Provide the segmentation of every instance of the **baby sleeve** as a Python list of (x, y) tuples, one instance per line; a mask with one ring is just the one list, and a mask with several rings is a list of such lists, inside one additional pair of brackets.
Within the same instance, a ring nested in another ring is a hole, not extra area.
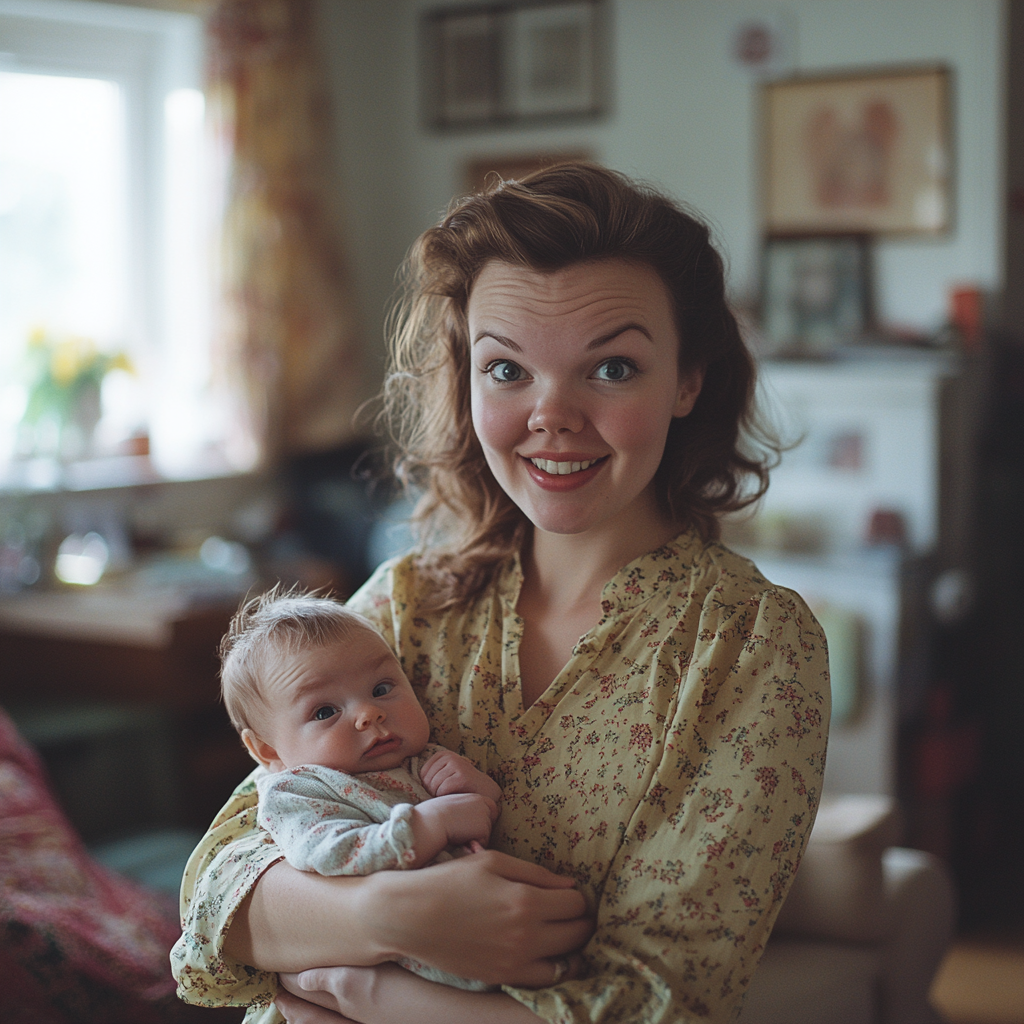
[(415, 859), (411, 818), (414, 806), (406, 802), (391, 806), (367, 786), (342, 773), (333, 773), (330, 781), (318, 766), (301, 766), (278, 773), (265, 775), (259, 781), (259, 823), (268, 831), (293, 867), (326, 875), (365, 875), (384, 870), (408, 868)]

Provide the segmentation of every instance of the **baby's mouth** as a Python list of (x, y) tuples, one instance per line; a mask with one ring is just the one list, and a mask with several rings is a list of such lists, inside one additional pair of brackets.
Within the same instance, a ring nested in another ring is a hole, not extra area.
[(378, 739), (364, 752), (364, 756), (371, 759), (393, 751), (401, 745), (401, 738), (390, 734), (389, 736)]

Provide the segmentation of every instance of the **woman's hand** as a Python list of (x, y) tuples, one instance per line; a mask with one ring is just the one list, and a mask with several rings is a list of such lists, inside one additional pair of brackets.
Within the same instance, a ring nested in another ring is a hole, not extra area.
[(376, 914), (378, 940), (385, 949), (381, 961), (407, 957), (429, 963), (451, 973), (491, 983), (540, 988), (552, 984), (556, 963), (585, 944), (593, 931), (593, 922), (586, 916), (586, 903), (570, 878), (558, 876), (537, 865), (494, 851), (486, 851), (414, 872), (384, 872), (371, 876), (382, 892), (370, 912)]
[(477, 978), (488, 983), (540, 987), (552, 984), (557, 962), (586, 943), (593, 931), (582, 894), (575, 889), (572, 879), (496, 851), (485, 851), (415, 871), (387, 871), (364, 877), (325, 877), (295, 870), (282, 861), (268, 868), (236, 914), (224, 943), (230, 958), (267, 970), (296, 972), (326, 964), (373, 965), (405, 957), (423, 961), (460, 976)]
[[(307, 998), (300, 998), (287, 991), (280, 991), (275, 998), (275, 1002), (279, 1010), (289, 1024), (360, 1024), (354, 1021), (309, 1000), (313, 997), (313, 993), (308, 994)], [(324, 993), (315, 993), (322, 996)]]
[(299, 973), (280, 975), (281, 984), (300, 1001), (307, 1000), (340, 1013), (321, 1018), (313, 1015), (296, 1019), (296, 1024), (333, 1024), (351, 1019), (368, 1024), (478, 1024), (482, 1020), (492, 1024), (537, 1024), (538, 1018), (521, 1004), (501, 993), (472, 992), (428, 981), (395, 964), (385, 964), (375, 967), (342, 967), (320, 968)]

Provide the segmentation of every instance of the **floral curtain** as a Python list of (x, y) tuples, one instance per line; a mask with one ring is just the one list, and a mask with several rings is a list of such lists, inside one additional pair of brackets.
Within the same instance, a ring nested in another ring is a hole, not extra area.
[(315, 42), (314, 0), (219, 0), (208, 18), (209, 48), (208, 109), (221, 159), (224, 198), (219, 316), (216, 330), (220, 373), (233, 383), (248, 434), (261, 449), (262, 461), (272, 463), (293, 454), (330, 448), (354, 437), (353, 415), (368, 393), (350, 281), (342, 251), (333, 198), (335, 187), (330, 156), (332, 125), (326, 77)]

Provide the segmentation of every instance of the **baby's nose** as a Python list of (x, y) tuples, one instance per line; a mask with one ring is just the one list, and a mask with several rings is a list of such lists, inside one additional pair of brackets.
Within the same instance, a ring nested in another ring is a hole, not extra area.
[(359, 729), (364, 729), (377, 722), (383, 721), (385, 717), (384, 711), (380, 708), (373, 705), (363, 705), (356, 714), (356, 727)]

